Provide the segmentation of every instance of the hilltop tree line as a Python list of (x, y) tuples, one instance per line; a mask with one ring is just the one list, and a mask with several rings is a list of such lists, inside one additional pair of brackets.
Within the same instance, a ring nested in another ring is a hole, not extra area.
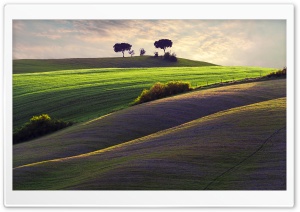
[[(177, 61), (176, 53), (171, 54), (170, 52), (165, 52), (166, 48), (171, 48), (173, 43), (171, 40), (167, 39), (161, 39), (159, 40), (154, 42), (154, 44), (155, 48), (159, 48), (164, 50), (164, 57), (162, 58), (175, 62)], [(128, 43), (116, 43), (113, 47), (114, 51), (117, 52), (122, 52), (124, 58), (124, 55), (125, 51), (129, 51), (128, 52), (131, 56), (131, 57), (135, 54), (134, 50), (131, 49), (132, 45)], [(140, 56), (143, 56), (146, 52), (144, 48), (141, 48), (140, 51)], [(154, 57), (158, 57), (158, 52), (154, 52)]]

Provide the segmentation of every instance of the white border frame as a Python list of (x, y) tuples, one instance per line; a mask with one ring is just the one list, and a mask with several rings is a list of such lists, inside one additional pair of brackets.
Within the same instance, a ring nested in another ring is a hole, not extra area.
[[(60, 207), (150, 207), (234, 207), (292, 207), (294, 203), (294, 6), (290, 4), (213, 4), (158, 4), (137, 4), (25, 4), (7, 4), (4, 9), (4, 90), (4, 124), (4, 201), (5, 207), (47, 207), (51, 206)], [(287, 66), (289, 71), (287, 78), (287, 191), (281, 191), (12, 191), (12, 184), (12, 63), (12, 21), (18, 19), (131, 19), (274, 19), (286, 19), (287, 35)], [(110, 11), (124, 11), (125, 7), (126, 13), (113, 13)], [(164, 11), (176, 11), (171, 14)]]

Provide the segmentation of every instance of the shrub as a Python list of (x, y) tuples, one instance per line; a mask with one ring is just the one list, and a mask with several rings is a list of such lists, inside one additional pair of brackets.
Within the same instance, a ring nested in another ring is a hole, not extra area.
[(175, 53), (170, 54), (172, 53), (169, 52), (167, 52), (165, 53), (163, 58), (166, 60), (173, 62), (177, 62), (177, 58)]
[(176, 81), (172, 81), (165, 84), (158, 82), (153, 85), (149, 90), (145, 89), (142, 92), (139, 96), (135, 99), (134, 104), (140, 104), (142, 103), (151, 101), (169, 96), (176, 95), (174, 94), (182, 93), (187, 91), (192, 90), (190, 83), (186, 82)]
[(135, 54), (134, 50), (130, 50), (128, 53), (132, 56), (131, 57)]
[(50, 133), (64, 128), (73, 125), (73, 123), (71, 122), (67, 122), (60, 120), (52, 120), (48, 114), (43, 114), (39, 116), (34, 116), (18, 130), (13, 134), (13, 144), (15, 144), (27, 141)]
[(156, 83), (151, 87), (149, 91), (151, 101), (152, 100), (153, 100), (165, 97), (166, 95), (166, 88), (165, 84), (159, 82), (157, 83)]
[(33, 124), (41, 124), (46, 123), (51, 121), (51, 119), (49, 115), (47, 114), (43, 114), (39, 116), (34, 116), (30, 119), (30, 123)]
[(140, 52), (140, 56), (143, 56), (146, 52), (143, 47), (142, 49), (141, 47)]
[(275, 72), (273, 72), (267, 75), (267, 77), (270, 77), (268, 78), (273, 77), (286, 77), (286, 73), (287, 69), (286, 71), (287, 68), (285, 67), (281, 70), (279, 70)]
[(140, 95), (141, 96), (138, 96), (134, 103), (136, 104), (137, 103), (146, 102), (151, 101), (149, 91), (150, 90), (144, 89)]
[(154, 52), (154, 57), (158, 57), (158, 52)]
[(185, 92), (191, 90), (191, 86), (190, 83), (177, 81), (170, 81), (172, 82), (168, 82), (166, 85), (167, 92), (168, 96), (174, 95), (176, 94)]
[(172, 54), (169, 59), (171, 62), (177, 62), (177, 57), (175, 53), (172, 53)]
[(166, 52), (164, 55), (164, 59), (169, 60), (171, 55), (170, 52)]

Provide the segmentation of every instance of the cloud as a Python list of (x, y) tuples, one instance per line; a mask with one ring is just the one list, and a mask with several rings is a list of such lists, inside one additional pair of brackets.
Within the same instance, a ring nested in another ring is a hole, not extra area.
[(13, 23), (13, 31), (16, 33), (18, 33), (24, 30), (25, 26), (23, 21), (14, 20)]
[(37, 37), (41, 37), (53, 40), (56, 40), (62, 38), (62, 35), (60, 34), (52, 33), (44, 32), (40, 32), (38, 33), (33, 33), (32, 35), (36, 36)]
[(164, 38), (173, 40), (173, 46), (170, 50), (175, 53), (180, 57), (211, 62), (223, 65), (238, 65), (265, 66), (280, 67), (285, 65), (286, 57), (286, 48), (285, 21), (275, 20), (32, 20), (20, 21), (22, 20), (13, 22), (14, 50), (14, 58), (36, 58), (99, 57), (105, 57), (118, 56), (113, 50), (112, 46), (116, 43), (121, 42), (127, 42), (133, 45), (136, 55), (140, 48), (145, 48), (148, 54), (152, 55), (155, 50), (161, 54), (163, 50), (157, 49), (153, 46), (154, 41)]
[[(81, 58), (100, 57), (99, 55), (106, 53), (104, 52), (100, 49), (97, 53), (95, 53), (95, 49), (91, 47), (81, 47), (77, 45), (68, 44), (70, 45), (60, 46), (38, 46), (34, 47), (26, 45), (20, 45), (14, 52), (15, 59), (27, 58), (28, 59), (46, 59), (67, 58), (65, 55), (71, 55), (75, 58)], [(30, 52), (30, 54), (27, 53)]]

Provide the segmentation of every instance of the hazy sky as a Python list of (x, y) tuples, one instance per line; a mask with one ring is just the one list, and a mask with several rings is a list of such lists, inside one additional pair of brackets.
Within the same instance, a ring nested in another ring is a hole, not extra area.
[[(163, 50), (155, 48), (153, 44), (156, 40), (163, 39), (170, 39), (173, 43), (173, 47), (169, 49), (179, 57), (215, 63), (221, 65), (232, 65), (257, 66), (281, 68), (286, 65), (286, 22), (283, 20), (15, 20), (13, 23), (13, 59), (42, 59), (67, 58), (121, 57), (123, 53), (115, 53), (113, 50), (113, 44), (123, 42), (130, 43), (137, 56), (139, 55), (139, 49), (144, 47), (147, 55), (153, 55), (156, 50), (162, 55)], [(125, 56), (130, 56), (127, 52)]]

